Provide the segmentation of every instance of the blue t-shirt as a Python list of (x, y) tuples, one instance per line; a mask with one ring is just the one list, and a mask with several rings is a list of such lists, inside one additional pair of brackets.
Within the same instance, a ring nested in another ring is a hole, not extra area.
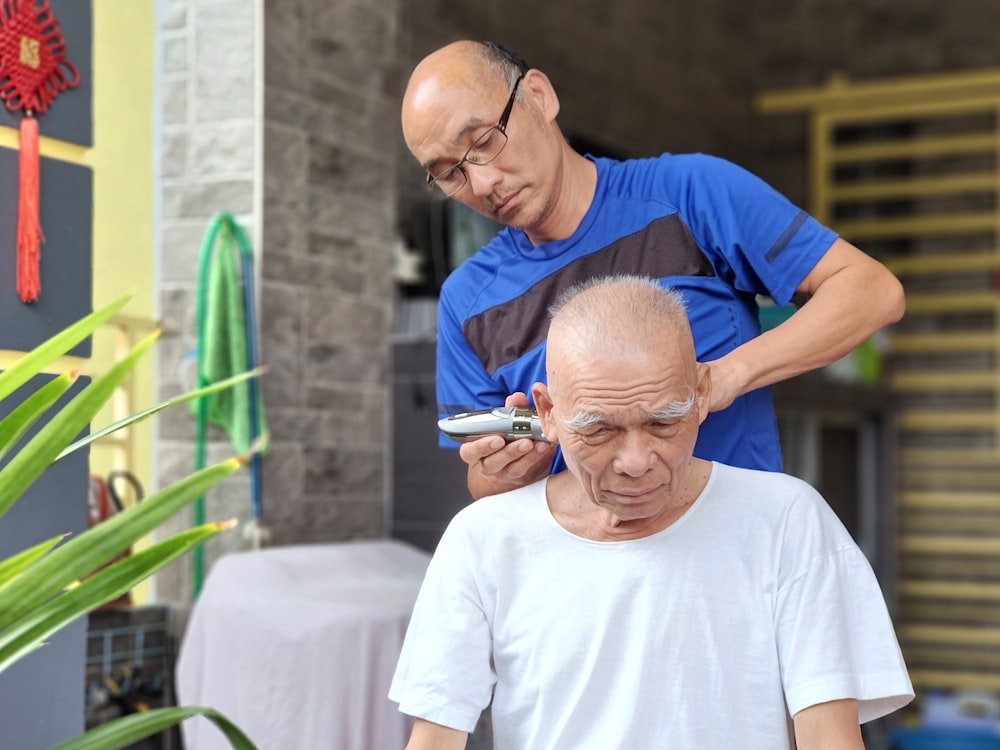
[[(665, 154), (655, 158), (620, 161), (596, 158), (597, 182), (594, 200), (576, 231), (568, 238), (534, 246), (521, 230), (507, 228), (455, 270), (443, 285), (438, 311), (436, 383), (439, 416), (502, 405), (506, 396), (545, 379), (545, 342), (549, 321), (548, 307), (563, 289), (588, 279), (623, 273), (652, 277), (679, 291), (685, 299), (699, 361), (718, 359), (760, 333), (756, 295), (767, 295), (780, 305), (788, 304), (799, 285), (837, 236), (753, 174), (725, 160), (710, 156)], [(781, 470), (782, 460), (770, 390), (765, 387), (739, 397), (728, 409), (710, 414), (701, 426), (694, 454), (701, 458), (752, 469)], [(566, 468), (559, 455), (552, 471)], [(442, 435), (441, 446), (458, 445)]]

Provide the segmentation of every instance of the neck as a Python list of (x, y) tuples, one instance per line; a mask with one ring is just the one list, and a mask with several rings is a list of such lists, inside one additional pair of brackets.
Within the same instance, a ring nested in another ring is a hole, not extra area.
[(565, 144), (564, 149), (564, 157), (549, 210), (538, 224), (524, 229), (525, 233), (534, 246), (552, 241), (565, 239), (575, 232), (592, 204), (597, 185), (597, 173), (595, 164)]
[(683, 517), (701, 494), (711, 474), (711, 463), (700, 459), (692, 459), (687, 468), (682, 486), (672, 501), (653, 515), (640, 518), (624, 518), (596, 504), (589, 498), (568, 470), (550, 478), (546, 489), (549, 508), (555, 520), (570, 533), (592, 541), (627, 541), (651, 536), (667, 528)]

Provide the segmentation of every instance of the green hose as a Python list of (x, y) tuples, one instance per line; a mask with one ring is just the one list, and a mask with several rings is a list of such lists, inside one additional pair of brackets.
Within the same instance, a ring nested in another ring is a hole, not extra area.
[[(196, 329), (198, 358), (200, 358), (204, 342), (208, 275), (212, 253), (219, 233), (223, 232), (228, 238), (230, 231), (223, 213), (212, 219), (203, 237), (199, 254), (196, 297)], [(196, 405), (195, 457), (195, 472), (205, 467), (206, 461), (207, 399), (199, 398)], [(196, 599), (200, 593), (203, 583), (204, 568), (203, 549), (200, 543), (193, 550), (192, 600)], [(205, 523), (204, 496), (200, 496), (193, 504), (193, 522), (196, 527)], [(200, 388), (207, 385), (199, 363), (196, 367), (196, 387)]]
[[(205, 353), (208, 286), (212, 259), (218, 245), (222, 252), (231, 252), (235, 242), (241, 260), (244, 324), (246, 339), (246, 356), (245, 369), (250, 370), (256, 366), (255, 325), (255, 307), (253, 299), (253, 255), (247, 235), (230, 213), (220, 213), (212, 219), (203, 238), (200, 250), (197, 285), (196, 315), (198, 364), (197, 368), (197, 388), (209, 385), (202, 362)], [(206, 460), (206, 439), (208, 416), (208, 397), (197, 399), (195, 406), (196, 429), (195, 440), (195, 471), (205, 468)], [(260, 452), (264, 449), (257, 447), (250, 456), (252, 516), (259, 522), (262, 517)], [(258, 399), (256, 382), (252, 380), (247, 383), (249, 398), (250, 443), (261, 434), (263, 422)], [(204, 576), (204, 561), (202, 544), (193, 549), (192, 600), (197, 598), (202, 588)], [(199, 526), (205, 522), (204, 497), (199, 497), (193, 504), (194, 524)], [(246, 450), (246, 446), (240, 446), (237, 450)]]

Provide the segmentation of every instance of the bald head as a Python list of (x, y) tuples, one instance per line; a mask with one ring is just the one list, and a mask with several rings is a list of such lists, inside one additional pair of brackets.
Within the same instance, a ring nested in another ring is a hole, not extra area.
[(429, 54), (413, 69), (407, 88), (407, 94), (428, 79), (439, 78), (443, 84), (458, 85), (474, 84), (480, 86), (488, 82), (503, 82), (509, 88), (518, 75), (527, 70), (527, 65), (516, 54), (494, 43), (464, 40), (451, 43)]
[(637, 276), (621, 275), (589, 281), (568, 289), (551, 308), (552, 317), (547, 345), (550, 358), (567, 355), (571, 358), (599, 355), (608, 358), (622, 357), (645, 351), (658, 352), (669, 348), (693, 370), (695, 366), (695, 355), (692, 336), (683, 300), (677, 292), (663, 288), (654, 280)]
[(417, 123), (422, 123), (428, 116), (435, 117), (434, 110), (452, 97), (467, 92), (479, 93), (494, 88), (509, 91), (517, 77), (527, 70), (526, 64), (513, 53), (493, 43), (463, 40), (449, 44), (433, 52), (420, 61), (411, 74), (402, 102), (402, 127), (408, 144), (413, 151), (410, 139)]

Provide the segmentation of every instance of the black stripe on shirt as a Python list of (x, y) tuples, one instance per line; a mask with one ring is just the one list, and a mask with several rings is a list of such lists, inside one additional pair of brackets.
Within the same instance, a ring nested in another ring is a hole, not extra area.
[(659, 278), (670, 276), (715, 276), (714, 270), (678, 214), (655, 219), (640, 231), (621, 238), (599, 250), (575, 260), (565, 267), (542, 279), (519, 297), (486, 310), (466, 320), (463, 326), (463, 334), (491, 377), (501, 367), (519, 358), (543, 341), (547, 335), (549, 320), (548, 308), (562, 291), (577, 283), (595, 278), (624, 273)]

